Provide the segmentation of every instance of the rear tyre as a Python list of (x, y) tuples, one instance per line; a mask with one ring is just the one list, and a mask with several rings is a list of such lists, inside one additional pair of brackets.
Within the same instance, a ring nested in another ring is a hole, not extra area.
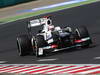
[(79, 27), (78, 26), (75, 30), (75, 37), (78, 41), (79, 40), (83, 38), (87, 38), (88, 40), (81, 43), (81, 46), (82, 48), (89, 47), (89, 46), (92, 42), (92, 41), (88, 32), (87, 28), (83, 26)]
[(43, 36), (41, 35), (37, 35), (39, 36), (36, 36), (35, 40), (35, 44), (36, 50), (35, 48), (36, 52), (36, 55), (37, 57), (45, 55), (44, 54), (44, 52), (42, 47), (46, 46), (47, 45), (46, 41), (45, 41)]
[(18, 52), (19, 56), (24, 56), (28, 54), (28, 52), (29, 54), (32, 49), (31, 41), (28, 35), (24, 34), (26, 35), (19, 35), (17, 38), (17, 42)]

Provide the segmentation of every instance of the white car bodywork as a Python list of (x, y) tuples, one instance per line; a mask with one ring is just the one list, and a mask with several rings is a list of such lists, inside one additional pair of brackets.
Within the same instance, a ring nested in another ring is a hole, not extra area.
[(54, 25), (52, 25), (52, 20), (49, 18), (41, 18), (39, 19), (31, 20), (30, 23), (29, 27), (30, 25), (30, 27), (43, 26), (43, 28), (41, 32), (44, 32), (40, 35), (43, 35), (45, 40), (49, 43), (52, 43), (53, 42), (53, 38), (51, 38), (52, 36), (51, 32), (54, 30), (56, 30), (60, 28), (61, 27), (54, 27)]

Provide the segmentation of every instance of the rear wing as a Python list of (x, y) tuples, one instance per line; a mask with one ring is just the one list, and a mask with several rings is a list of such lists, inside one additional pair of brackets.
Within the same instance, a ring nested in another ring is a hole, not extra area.
[(37, 19), (29, 21), (28, 26), (28, 28), (40, 26), (46, 24), (46, 23), (48, 19), (46, 18), (39, 18), (41, 19)]
[(46, 27), (44, 26), (52, 24), (52, 21), (50, 17), (48, 16), (46, 17), (45, 17), (37, 19), (32, 20), (28, 22), (28, 32), (31, 32), (32, 29), (31, 28), (39, 26), (41, 26)]

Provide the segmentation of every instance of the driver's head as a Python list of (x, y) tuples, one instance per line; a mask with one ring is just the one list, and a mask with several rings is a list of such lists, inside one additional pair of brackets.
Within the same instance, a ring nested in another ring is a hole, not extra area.
[(54, 25), (52, 25), (52, 22), (49, 18), (47, 22), (48, 26), (48, 29), (52, 31), (54, 30)]
[(52, 25), (52, 21), (49, 19), (48, 18), (47, 23), (48, 25)]

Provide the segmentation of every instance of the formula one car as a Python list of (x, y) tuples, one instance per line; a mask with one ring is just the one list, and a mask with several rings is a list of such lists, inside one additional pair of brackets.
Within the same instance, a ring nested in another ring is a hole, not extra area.
[[(54, 26), (52, 23), (52, 21), (50, 17), (45, 17), (37, 19), (36, 19), (29, 21), (28, 25), (27, 29), (28, 27), (28, 34), (22, 34), (17, 37), (17, 41), (18, 51), (19, 56), (24, 56), (30, 53), (32, 53), (36, 55), (37, 57), (40, 56), (44, 55), (51, 52), (55, 52), (58, 51), (66, 49), (64, 50), (66, 50), (70, 48), (80, 48), (89, 47), (92, 42), (90, 37), (88, 31), (85, 26), (83, 26), (77, 27), (73, 29), (72, 27), (66, 26), (67, 27)], [(33, 28), (38, 26), (42, 26), (43, 28), (43, 29), (38, 31), (38, 34), (34, 35), (33, 36), (32, 29)]]

